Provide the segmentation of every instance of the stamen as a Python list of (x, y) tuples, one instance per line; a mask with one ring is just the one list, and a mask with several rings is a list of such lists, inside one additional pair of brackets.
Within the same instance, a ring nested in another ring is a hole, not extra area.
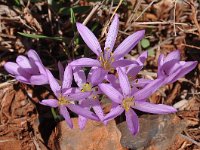
[(59, 106), (60, 105), (65, 105), (70, 104), (70, 101), (61, 95), (58, 99)]
[(122, 107), (126, 110), (124, 111), (129, 111), (130, 107), (134, 105), (134, 98), (132, 97), (129, 97), (125, 98), (122, 102)]
[(92, 85), (89, 83), (85, 83), (83, 86), (81, 91), (84, 92), (88, 92), (92, 91)]

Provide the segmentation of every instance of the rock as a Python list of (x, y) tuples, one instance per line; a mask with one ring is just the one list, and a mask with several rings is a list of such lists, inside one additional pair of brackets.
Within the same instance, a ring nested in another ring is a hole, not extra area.
[(127, 150), (121, 146), (120, 142), (121, 134), (117, 127), (115, 123), (115, 121), (110, 121), (106, 126), (103, 124), (98, 122), (92, 121), (88, 121), (86, 127), (82, 130), (79, 129), (78, 125), (78, 121), (77, 117), (72, 119), (74, 127), (72, 130), (67, 125), (65, 121), (60, 122), (57, 126), (58, 132), (58, 134), (55, 140), (56, 141), (57, 141), (56, 147), (60, 147), (61, 150), (112, 150)]
[(149, 150), (165, 150), (169, 148), (175, 139), (175, 138), (177, 134), (182, 132), (186, 127), (186, 123), (185, 122), (180, 120), (175, 114), (172, 114), (168, 115), (143, 115), (140, 119), (139, 117), (140, 126), (140, 130), (138, 134), (134, 137), (128, 130), (126, 122), (123, 122), (118, 125), (118, 127), (122, 134), (121, 143), (123, 147), (129, 148), (133, 150), (144, 150), (142, 149)]

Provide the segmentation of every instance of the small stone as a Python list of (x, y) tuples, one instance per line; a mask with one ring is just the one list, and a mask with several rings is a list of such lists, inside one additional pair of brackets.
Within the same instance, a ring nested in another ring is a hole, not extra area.
[(105, 126), (104, 124), (97, 122), (89, 120), (86, 125), (86, 127), (82, 130), (79, 129), (78, 125), (78, 121), (77, 117), (72, 119), (74, 127), (75, 128), (71, 129), (69, 128), (65, 121), (60, 122), (57, 126), (58, 131), (58, 135), (55, 140), (57, 141), (56, 147), (60, 147), (61, 150), (112, 150), (127, 150), (121, 146), (120, 142), (121, 134), (117, 127), (115, 123), (115, 121), (111, 121)]
[(118, 127), (122, 134), (121, 142), (122, 146), (123, 146), (132, 150), (138, 150), (142, 149), (149, 150), (165, 150), (169, 148), (174, 140), (177, 134), (182, 132), (186, 127), (186, 125), (183, 120), (182, 122), (175, 114), (172, 114), (168, 115), (143, 115), (139, 120), (140, 131), (139, 132), (136, 136), (133, 136), (128, 129), (126, 122), (123, 122), (118, 125)]
[(184, 100), (186, 99), (182, 100), (174, 104), (173, 107), (177, 109), (182, 110), (184, 109), (184, 105), (185, 107), (188, 103), (188, 100)]

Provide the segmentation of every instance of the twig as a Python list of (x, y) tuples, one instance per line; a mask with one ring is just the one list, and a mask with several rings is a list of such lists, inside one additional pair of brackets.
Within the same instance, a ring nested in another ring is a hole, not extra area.
[(200, 47), (199, 47), (192, 45), (184, 44), (180, 44), (186, 46), (187, 47), (194, 48), (200, 50)]
[(176, 30), (176, 26), (175, 21), (176, 23), (176, 7), (177, 3), (176, 0), (174, 0), (174, 24), (173, 22), (174, 30), (174, 36), (177, 36)]
[(192, 15), (191, 15), (195, 25), (196, 25), (197, 29), (199, 33), (199, 38), (200, 36), (200, 26), (197, 19), (197, 13), (198, 13), (195, 7), (194, 2), (193, 0), (190, 0), (190, 4), (192, 11)]
[(184, 134), (180, 134), (180, 136), (195, 144), (198, 146), (200, 146), (200, 143), (192, 139), (191, 137), (183, 135)]
[(153, 3), (157, 1), (158, 0), (153, 0), (142, 12), (135, 20), (136, 21), (143, 15), (150, 6), (152, 6)]

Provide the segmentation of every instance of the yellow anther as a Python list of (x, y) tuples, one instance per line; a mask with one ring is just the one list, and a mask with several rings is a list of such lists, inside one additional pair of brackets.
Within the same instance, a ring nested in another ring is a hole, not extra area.
[(126, 110), (124, 111), (128, 111), (130, 108), (130, 107), (134, 105), (134, 98), (133, 97), (130, 97), (123, 99), (122, 104), (122, 107)]
[(58, 99), (59, 106), (60, 105), (65, 105), (70, 103), (70, 101), (65, 98), (66, 97), (60, 96)]
[(85, 83), (83, 86), (81, 91), (84, 92), (88, 92), (92, 91), (92, 85), (89, 83)]

